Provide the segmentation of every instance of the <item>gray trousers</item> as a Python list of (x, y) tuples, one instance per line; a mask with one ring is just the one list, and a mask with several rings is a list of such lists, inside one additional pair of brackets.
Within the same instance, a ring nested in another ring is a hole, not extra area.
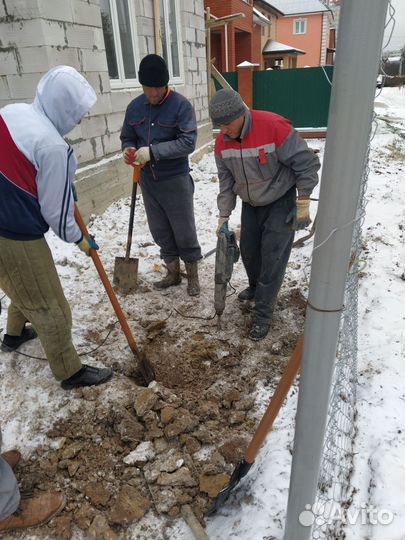
[(161, 257), (167, 264), (179, 256), (185, 262), (193, 262), (201, 259), (201, 249), (197, 237), (194, 213), (193, 197), (194, 193), (194, 182), (189, 174), (174, 177), (167, 180), (155, 180), (142, 171), (140, 183), (150, 231), (155, 242), (160, 248)]
[[(10, 466), (6, 462), (5, 460), (0, 457), (0, 521), (6, 519), (16, 511), (20, 502), (20, 495), (16, 478)], [(0, 453), (1, 451), (1, 445), (2, 441), (0, 429)]]
[(249, 285), (255, 287), (255, 298), (254, 321), (263, 324), (269, 324), (283, 279), (291, 251), (294, 238), (294, 232), (291, 227), (291, 223), (286, 224), (286, 219), (290, 211), (294, 208), (296, 199), (296, 190), (294, 186), (282, 197), (269, 205), (255, 208), (247, 203), (242, 204), (241, 232), (240, 243), (241, 255), (249, 280)]

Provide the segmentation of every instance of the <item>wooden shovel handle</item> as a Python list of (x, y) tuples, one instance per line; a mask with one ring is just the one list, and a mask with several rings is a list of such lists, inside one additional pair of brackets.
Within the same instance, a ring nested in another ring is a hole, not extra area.
[[(136, 343), (121, 307), (119, 303), (97, 252), (95, 249), (90, 249), (90, 255), (92, 259), (109, 298), (125, 335), (129, 346), (134, 354), (139, 358), (139, 352)], [(89, 239), (89, 234), (78, 207), (75, 202), (75, 218), (83, 235)]]
[(139, 182), (141, 173), (142, 165), (135, 165), (134, 163), (133, 168), (133, 181), (134, 183), (138, 183)]
[(140, 180), (141, 170), (143, 166), (133, 164), (133, 186), (131, 199), (130, 216), (128, 230), (126, 249), (125, 260), (127, 262), (129, 261), (132, 242), (133, 226), (134, 222), (135, 208), (136, 203), (137, 187), (139, 180)]
[(303, 336), (301, 336), (281, 378), (271, 399), (270, 403), (255, 432), (245, 454), (245, 461), (250, 464), (253, 463), (267, 435), (271, 429), (274, 421), (277, 416), (285, 398), (298, 372), (300, 366), (304, 341)]

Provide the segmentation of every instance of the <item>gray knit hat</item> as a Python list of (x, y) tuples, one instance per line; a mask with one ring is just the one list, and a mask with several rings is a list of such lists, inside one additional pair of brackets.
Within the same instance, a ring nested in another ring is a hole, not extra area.
[(240, 95), (236, 91), (221, 89), (214, 95), (209, 104), (209, 113), (213, 122), (220, 125), (223, 124), (229, 124), (244, 114), (246, 110), (246, 107)]

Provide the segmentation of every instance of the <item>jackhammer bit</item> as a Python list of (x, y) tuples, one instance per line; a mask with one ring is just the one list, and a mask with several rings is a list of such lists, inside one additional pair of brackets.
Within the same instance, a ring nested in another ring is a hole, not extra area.
[(233, 270), (233, 265), (239, 260), (240, 252), (236, 239), (235, 232), (228, 230), (228, 224), (224, 223), (220, 229), (217, 241), (215, 265), (215, 284), (214, 305), (216, 314), (218, 318), (217, 324), (219, 331), (221, 328), (221, 317), (225, 308), (226, 295), (227, 291), (227, 285), (231, 278)]

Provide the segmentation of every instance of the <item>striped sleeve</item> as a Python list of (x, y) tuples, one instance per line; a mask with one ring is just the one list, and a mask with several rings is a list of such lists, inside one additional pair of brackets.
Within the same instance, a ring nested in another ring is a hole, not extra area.
[(70, 163), (73, 158), (73, 151), (69, 146), (63, 145), (57, 145), (41, 148), (38, 152), (36, 156), (38, 170), (37, 179), (38, 199), (40, 206), (42, 216), (58, 237), (67, 242), (75, 242), (79, 241), (81, 237), (81, 233), (74, 217), (74, 202), (73, 198), (69, 171), (71, 170)]

